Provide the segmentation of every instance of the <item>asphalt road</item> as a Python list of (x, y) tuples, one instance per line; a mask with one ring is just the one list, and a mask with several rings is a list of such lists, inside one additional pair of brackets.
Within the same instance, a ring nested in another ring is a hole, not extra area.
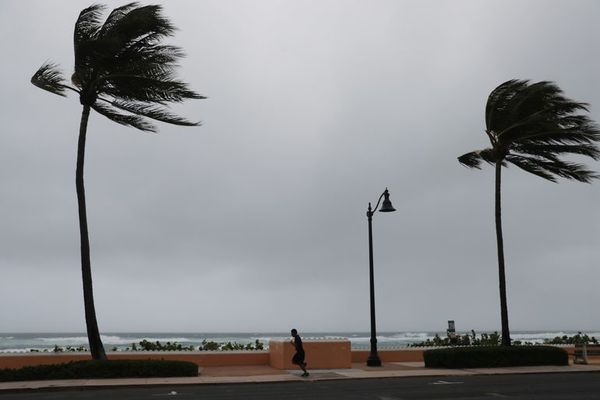
[(0, 400), (45, 400), (68, 399), (103, 400), (180, 400), (205, 399), (280, 399), (284, 400), (297, 399), (363, 399), (384, 400), (429, 399), (524, 399), (566, 400), (575, 399), (600, 399), (600, 373), (568, 373), (558, 374), (500, 375), (488, 376), (396, 378), (354, 380), (289, 382), (281, 383), (200, 385), (190, 386), (126, 387), (122, 388), (48, 391), (34, 391), (7, 393), (0, 393)]

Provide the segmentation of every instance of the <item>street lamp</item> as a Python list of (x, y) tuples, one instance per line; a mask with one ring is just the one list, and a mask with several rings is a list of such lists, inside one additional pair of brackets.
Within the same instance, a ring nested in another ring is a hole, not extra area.
[(375, 313), (374, 277), (373, 266), (373, 256), (372, 233), (372, 216), (377, 209), (380, 203), (382, 198), (384, 198), (380, 211), (381, 212), (391, 212), (395, 211), (389, 199), (389, 193), (387, 187), (379, 198), (377, 204), (373, 210), (371, 208), (371, 203), (369, 203), (367, 212), (369, 239), (369, 266), (370, 288), (370, 308), (371, 334), (370, 343), (371, 345), (370, 354), (367, 360), (367, 366), (371, 366), (376, 367), (381, 366), (381, 361), (378, 354), (377, 347)]

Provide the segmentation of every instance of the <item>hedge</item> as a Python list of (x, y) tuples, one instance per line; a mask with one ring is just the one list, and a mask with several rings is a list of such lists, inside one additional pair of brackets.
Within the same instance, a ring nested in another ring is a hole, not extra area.
[(105, 360), (101, 361), (90, 360), (57, 364), (30, 366), (17, 369), (0, 369), (0, 382), (13, 381), (66, 379), (120, 378), (176, 377), (185, 377), (198, 376), (198, 365), (192, 362), (167, 360)]
[(423, 354), (426, 367), (433, 368), (473, 368), (523, 366), (556, 365), (568, 365), (568, 353), (563, 349), (551, 346), (482, 346), (478, 347), (454, 347), (450, 348), (426, 350)]

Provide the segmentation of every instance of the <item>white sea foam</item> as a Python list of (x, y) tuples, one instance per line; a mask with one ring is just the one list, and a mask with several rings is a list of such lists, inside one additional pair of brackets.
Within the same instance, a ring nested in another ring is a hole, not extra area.
[[(143, 340), (154, 342), (158, 341), (162, 343), (169, 342), (190, 342), (194, 340), (186, 337), (160, 337), (138, 336), (125, 337), (109, 335), (101, 335), (101, 339), (104, 344), (111, 345), (127, 345), (133, 343), (137, 343)], [(44, 343), (51, 344), (78, 345), (88, 343), (88, 338), (84, 336), (68, 336), (66, 337), (44, 337), (34, 339), (39, 340)]]
[(126, 344), (137, 343), (143, 340), (149, 341), (150, 342), (154, 342), (158, 341), (162, 343), (171, 342), (171, 343), (176, 342), (180, 343), (185, 342), (193, 342), (198, 341), (189, 338), (183, 337), (167, 337), (161, 338), (149, 337), (145, 337), (139, 336), (141, 337), (129, 338), (121, 338), (118, 343), (116, 341), (113, 343), (106, 342), (110, 344)]
[[(556, 337), (571, 336), (576, 335), (572, 332), (524, 332), (520, 333), (515, 333), (510, 335), (512, 340), (517, 340), (530, 342), (535, 343), (543, 343), (546, 339), (550, 340)], [(588, 336), (593, 337), (600, 338), (600, 333), (596, 332), (592, 332), (590, 333), (586, 333)]]
[(434, 337), (430, 335), (430, 334), (422, 332), (408, 332), (404, 333), (398, 333), (391, 336), (391, 338), (400, 339), (421, 340), (425, 340)]
[(10, 349), (0, 349), (0, 353), (30, 353), (32, 349), (28, 348), (16, 348), (12, 349), (8, 348)]
[[(254, 344), (255, 340), (258, 340), (263, 343), (266, 344), (272, 339), (286, 339), (289, 337), (263, 337), (253, 336), (247, 341)], [(243, 340), (245, 339), (241, 339), (239, 340)]]
[[(45, 343), (56, 344), (60, 343), (79, 344), (87, 343), (88, 340), (87, 337), (81, 336), (73, 336), (69, 337), (44, 337), (34, 339), (37, 340), (41, 341)], [(101, 338), (104, 340), (104, 337)]]

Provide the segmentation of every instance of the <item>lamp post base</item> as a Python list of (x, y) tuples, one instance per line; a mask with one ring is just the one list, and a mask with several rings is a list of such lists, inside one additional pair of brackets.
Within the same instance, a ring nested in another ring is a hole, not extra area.
[(367, 360), (367, 366), (372, 367), (380, 367), (382, 364), (378, 354), (371, 354)]

